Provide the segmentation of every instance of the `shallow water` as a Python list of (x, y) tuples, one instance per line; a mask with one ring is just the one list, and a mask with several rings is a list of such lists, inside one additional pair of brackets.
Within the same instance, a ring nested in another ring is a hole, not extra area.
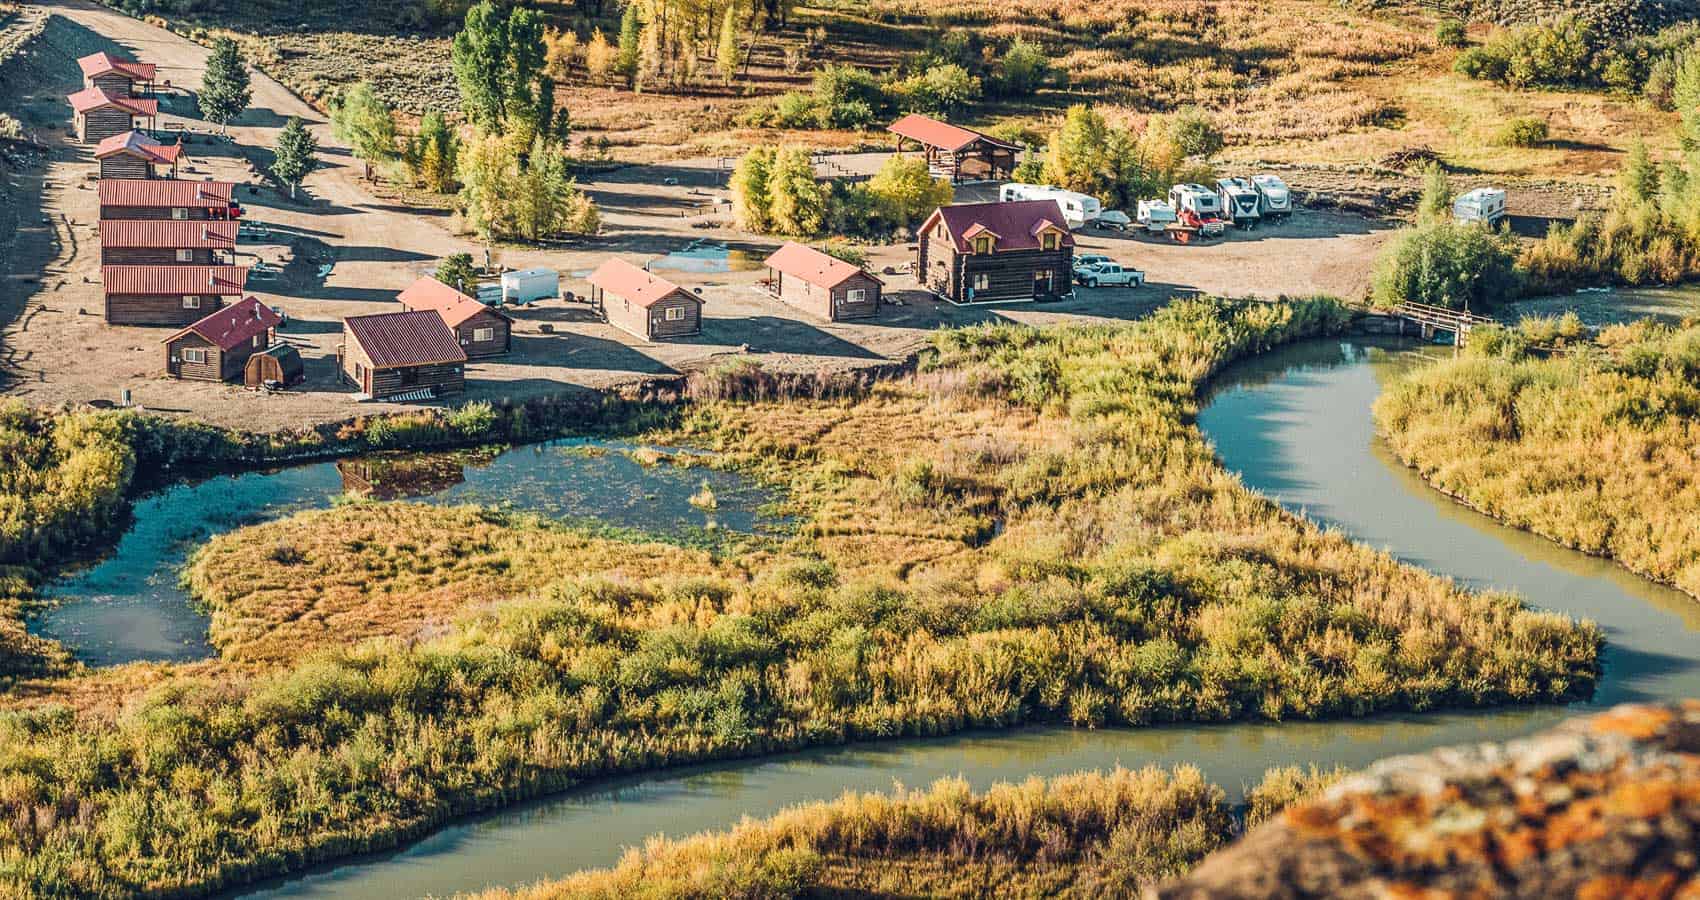
[(710, 241), (695, 242), (680, 250), (674, 251), (645, 263), (645, 268), (652, 271), (662, 271), (667, 270), (700, 274), (715, 274), (736, 271), (747, 271), (763, 268), (763, 260), (744, 251), (730, 249), (722, 244)]
[[(31, 632), (62, 641), (84, 663), (106, 665), (145, 660), (186, 661), (214, 654), (206, 639), (207, 619), (179, 585), (179, 573), (192, 550), (213, 535), (309, 509), (327, 507), (341, 494), (449, 505), (479, 504), (565, 519), (678, 536), (713, 528), (760, 533), (783, 525), (760, 511), (774, 496), (741, 474), (682, 464), (642, 465), (625, 452), (636, 446), (567, 439), (493, 452), (382, 454), (266, 472), (251, 472), (174, 485), (141, 498), (133, 505), (133, 524), (107, 557), (48, 585), (41, 594), (54, 603), (29, 618)], [(718, 507), (708, 512), (689, 503), (706, 482)]]
[(895, 782), (920, 787), (939, 777), (961, 774), (979, 789), (997, 781), (1122, 766), (1193, 764), (1236, 795), (1271, 766), (1311, 763), (1357, 767), (1391, 754), (1522, 735), (1599, 706), (1628, 700), (1700, 696), (1700, 603), (1626, 573), (1618, 567), (1498, 525), (1431, 490), (1393, 460), (1375, 436), (1368, 411), (1384, 379), (1438, 351), (1394, 349), (1349, 341), (1298, 344), (1231, 369), (1219, 381), (1199, 422), (1228, 468), (1241, 473), (1247, 484), (1361, 540), (1473, 585), (1520, 590), (1537, 605), (1600, 621), (1610, 641), (1604, 679), (1593, 702), (1578, 705), (1425, 715), (1405, 714), (1362, 720), (1096, 730), (1031, 729), (823, 749), (779, 757), (682, 769), (608, 782), (446, 828), (407, 849), (263, 888), (258, 894), (275, 897), (410, 897), (524, 883), (616, 861), (621, 851), (656, 833), (679, 835), (727, 826), (799, 803), (831, 798), (846, 790), (888, 790)]

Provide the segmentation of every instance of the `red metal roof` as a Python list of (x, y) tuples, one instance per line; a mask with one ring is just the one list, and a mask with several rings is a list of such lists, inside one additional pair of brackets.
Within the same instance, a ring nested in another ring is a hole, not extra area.
[(647, 271), (618, 258), (609, 258), (588, 277), (590, 284), (645, 308), (676, 292), (699, 302), (701, 298), (678, 286)]
[(344, 318), (345, 332), (364, 350), (374, 366), (384, 368), (465, 362), (467, 357), (456, 336), (437, 312), (429, 310), (386, 313)]
[(234, 194), (234, 184), (228, 182), (194, 181), (167, 179), (101, 179), (98, 185), (100, 206), (159, 208), (196, 208), (225, 209), (232, 205)]
[(238, 223), (230, 220), (107, 220), (99, 223), (101, 243), (104, 248), (194, 249), (235, 249)]
[(240, 266), (125, 265), (102, 266), (102, 277), (107, 295), (238, 295), (242, 293), (248, 269)]
[(85, 78), (91, 78), (108, 73), (115, 72), (129, 76), (132, 80), (149, 81), (154, 79), (156, 72), (156, 65), (151, 63), (143, 63), (118, 59), (105, 52), (97, 52), (78, 59), (78, 64)]
[(765, 264), (768, 268), (794, 277), (828, 290), (835, 288), (854, 275), (863, 274), (879, 279), (856, 266), (813, 248), (793, 242), (787, 242), (777, 251), (768, 257)]
[(430, 310), (437, 312), (448, 327), (455, 328), (482, 312), (488, 311), (502, 318), (511, 320), (507, 315), (474, 299), (430, 276), (420, 278), (396, 297), (403, 307), (411, 311)]
[(995, 235), (995, 251), (1041, 249), (1040, 235), (1046, 228), (1053, 228), (1061, 234), (1060, 246), (1073, 246), (1073, 240), (1060, 207), (1054, 199), (963, 204), (940, 207), (922, 225), (919, 233), (925, 234), (942, 219), (959, 253), (969, 250), (968, 239), (984, 230)]
[(168, 165), (175, 163), (181, 154), (182, 146), (178, 144), (166, 145), (139, 131), (131, 131), (118, 135), (114, 135), (103, 140), (98, 144), (95, 153), (97, 160), (121, 153), (136, 156), (150, 162)]
[(191, 332), (199, 335), (224, 351), (229, 351), (250, 341), (253, 337), (265, 334), (282, 323), (281, 316), (256, 298), (249, 296), (194, 323), (165, 339), (168, 344)]
[(154, 116), (158, 112), (158, 100), (113, 95), (97, 87), (89, 87), (69, 95), (68, 99), (76, 113), (85, 113), (107, 106), (115, 106), (137, 116)]
[(887, 129), (893, 133), (950, 152), (955, 152), (982, 141), (997, 147), (1019, 151), (1019, 146), (993, 138), (985, 134), (941, 121), (919, 114), (908, 114), (893, 123)]

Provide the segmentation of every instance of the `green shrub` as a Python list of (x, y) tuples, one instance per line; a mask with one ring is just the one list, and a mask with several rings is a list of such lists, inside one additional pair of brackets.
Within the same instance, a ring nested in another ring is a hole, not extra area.
[(1502, 124), (1494, 136), (1494, 142), (1500, 146), (1524, 148), (1533, 148), (1543, 144), (1548, 140), (1549, 126), (1545, 120), (1537, 117), (1515, 117)]
[(1439, 46), (1451, 48), (1462, 48), (1468, 45), (1468, 34), (1466, 25), (1462, 20), (1454, 19), (1444, 19), (1435, 26), (1435, 41)]
[(950, 116), (981, 98), (982, 79), (970, 75), (962, 66), (952, 63), (932, 67), (892, 85), (892, 92), (898, 103), (905, 111), (922, 113), (935, 116)]
[(1438, 220), (1405, 230), (1383, 252), (1372, 281), (1371, 300), (1377, 307), (1388, 308), (1407, 301), (1458, 309), (1487, 310), (1516, 294), (1519, 285), (1515, 239), (1474, 224), (1457, 224)]

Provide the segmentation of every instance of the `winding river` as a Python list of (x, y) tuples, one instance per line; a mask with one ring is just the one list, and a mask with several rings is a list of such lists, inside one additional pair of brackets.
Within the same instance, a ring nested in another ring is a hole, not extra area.
[(961, 774), (979, 788), (996, 781), (1116, 766), (1195, 764), (1233, 793), (1253, 782), (1270, 766), (1313, 763), (1356, 767), (1393, 753), (1514, 736), (1545, 727), (1569, 714), (1619, 702), (1700, 695), (1700, 602), (1630, 575), (1617, 567), (1504, 527), (1452, 503), (1397, 464), (1374, 436), (1369, 409), (1386, 378), (1431, 352), (1344, 339), (1296, 345), (1237, 366), (1220, 378), (1199, 423), (1227, 467), (1289, 508), (1474, 587), (1516, 590), (1542, 606), (1601, 622), (1610, 641), (1604, 679), (1593, 702), (1565, 708), (1542, 707), (1468, 713), (1387, 716), (1358, 721), (1266, 723), (1115, 730), (1033, 729), (833, 748), (745, 762), (673, 770), (612, 781), (446, 828), (404, 850), (257, 888), (248, 893), (271, 897), (409, 897), (521, 884), (615, 861), (622, 850), (659, 831), (677, 835), (727, 826), (744, 816), (761, 817), (797, 803), (830, 798), (846, 790), (882, 790)]

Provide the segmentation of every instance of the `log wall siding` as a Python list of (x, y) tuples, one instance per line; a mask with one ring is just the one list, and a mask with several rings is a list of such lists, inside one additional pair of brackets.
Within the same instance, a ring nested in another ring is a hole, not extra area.
[(108, 72), (86, 80), (86, 85), (90, 87), (99, 87), (107, 94), (118, 97), (135, 96), (134, 84), (129, 76), (116, 72)]
[[(456, 328), (456, 333), (462, 347), (470, 359), (502, 355), (510, 351), (511, 330), (509, 322), (493, 312), (482, 312), (464, 322)], [(490, 328), (493, 333), (491, 339), (486, 341), (475, 340), (475, 333), (482, 328)]]
[(96, 143), (109, 137), (126, 133), (134, 129), (133, 118), (130, 112), (111, 106), (93, 109), (81, 116), (82, 126), (82, 138), (85, 143)]
[[(645, 340), (654, 341), (699, 334), (701, 330), (701, 300), (682, 290), (662, 298), (647, 308), (593, 287), (594, 298), (600, 305), (609, 324)], [(667, 309), (683, 309), (683, 318), (669, 322), (666, 318)]]
[[(100, 210), (100, 218), (104, 220), (168, 220), (173, 218), (171, 207), (148, 207), (102, 206)], [(187, 207), (185, 220), (202, 221), (215, 219), (205, 207)], [(223, 220), (222, 216), (217, 220)]]
[(215, 251), (209, 248), (197, 248), (191, 250), (192, 260), (178, 260), (176, 249), (166, 248), (110, 248), (102, 246), (101, 261), (103, 265), (155, 264), (164, 265), (215, 265), (220, 263), (215, 256)]
[(360, 392), (374, 399), (380, 399), (431, 387), (437, 396), (463, 392), (465, 388), (464, 365), (457, 363), (408, 367), (374, 368), (360, 344), (352, 339), (345, 325), (343, 344), (340, 354), (342, 374), (349, 381), (355, 384)]
[(154, 176), (151, 165), (145, 160), (127, 153), (116, 153), (101, 159), (99, 177), (105, 179), (148, 179)]
[[(249, 358), (264, 349), (265, 336), (258, 337), (258, 346), (254, 338), (229, 351), (224, 351), (194, 332), (190, 332), (166, 345), (167, 374), (172, 377), (189, 380), (227, 382), (241, 379)], [(184, 360), (182, 350), (197, 349), (205, 351), (207, 360), (203, 363), (192, 363)]]
[[(936, 228), (920, 239), (916, 270), (927, 288), (957, 303), (986, 302), (1033, 299), (1042, 301), (1059, 299), (1071, 293), (1073, 247), (1064, 245), (1053, 251), (1035, 250), (1004, 251), (987, 254), (962, 254), (957, 252), (949, 236), (940, 234), (941, 229)], [(1051, 272), (1049, 292), (1035, 291), (1036, 273)], [(975, 276), (985, 276), (987, 287), (971, 290), (975, 282)]]
[[(882, 291), (880, 282), (865, 273), (854, 275), (830, 291), (796, 277), (775, 271), (779, 299), (820, 318), (831, 321), (874, 317), (877, 313)], [(859, 289), (865, 292), (863, 301), (851, 303), (848, 299), (849, 291)]]
[(116, 325), (165, 326), (181, 327), (191, 324), (223, 307), (223, 297), (216, 295), (201, 295), (199, 308), (184, 308), (181, 295), (107, 295), (105, 299), (105, 318), (108, 323)]

